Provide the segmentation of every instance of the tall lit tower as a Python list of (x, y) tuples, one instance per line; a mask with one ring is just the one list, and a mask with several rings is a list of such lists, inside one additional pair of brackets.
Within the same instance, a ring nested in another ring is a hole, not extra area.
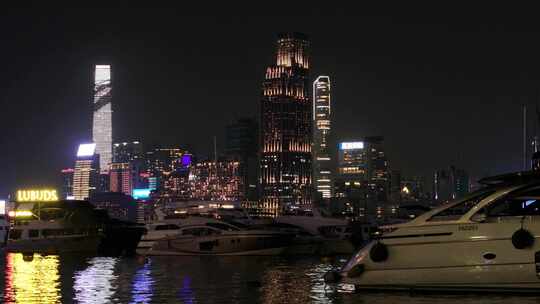
[(330, 78), (327, 76), (320, 76), (313, 82), (313, 111), (314, 131), (313, 135), (314, 177), (315, 190), (322, 195), (322, 198), (330, 198), (332, 195), (332, 178), (328, 137), (330, 132), (331, 126), (330, 113), (331, 115), (331, 89)]
[(276, 64), (269, 66), (266, 71), (265, 79), (263, 83), (263, 94), (261, 106), (260, 167), (261, 199), (259, 206), (261, 215), (274, 216), (279, 215), (284, 209), (292, 207), (305, 208), (310, 208), (311, 204), (312, 180), (312, 157), (311, 153), (312, 139), (312, 105), (310, 96), (309, 69), (309, 42), (306, 35), (299, 33), (284, 33), (278, 35), (276, 58)]
[(102, 174), (106, 174), (112, 161), (112, 104), (111, 65), (96, 65), (95, 68), (94, 93), (93, 112), (93, 141), (96, 145), (96, 153), (99, 154), (100, 160), (100, 169)]

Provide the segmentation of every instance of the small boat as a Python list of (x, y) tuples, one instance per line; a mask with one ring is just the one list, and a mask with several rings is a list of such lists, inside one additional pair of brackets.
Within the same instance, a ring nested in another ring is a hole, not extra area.
[(407, 223), (382, 227), (381, 232), (376, 239), (357, 252), (339, 272), (329, 273), (325, 276), (328, 281), (337, 281), (348, 290), (426, 290), (512, 292), (540, 292), (540, 174), (532, 172), (523, 172), (485, 179), (481, 181), (486, 187), (463, 198), (449, 203), (428, 212)]
[(142, 240), (136, 253), (147, 255), (278, 255), (283, 253), (290, 245), (294, 236), (288, 233), (263, 230), (252, 230), (242, 229), (236, 226), (223, 222), (211, 220), (197, 224), (189, 224), (183, 225), (167, 223), (163, 223), (155, 225), (155, 229), (149, 229), (146, 236)]

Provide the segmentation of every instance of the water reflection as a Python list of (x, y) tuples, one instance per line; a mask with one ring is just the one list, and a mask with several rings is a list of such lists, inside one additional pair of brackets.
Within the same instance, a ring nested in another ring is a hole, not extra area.
[(325, 284), (322, 276), (333, 267), (331, 263), (314, 260), (291, 260), (285, 259), (280, 261), (277, 265), (268, 267), (264, 272), (262, 276), (261, 297), (261, 301), (268, 304), (281, 303), (333, 303), (336, 296), (335, 291)]
[(103, 257), (96, 257), (90, 259), (88, 263), (89, 265), (85, 270), (76, 272), (74, 275), (74, 283), (73, 288), (75, 292), (75, 300), (80, 303), (106, 303), (110, 301), (116, 290), (115, 282), (118, 277), (113, 273), (119, 258)]
[(192, 289), (191, 288), (191, 279), (187, 276), (183, 278), (182, 283), (182, 288), (181, 288), (179, 293), (179, 297), (182, 301), (182, 303), (189, 304), (193, 304), (194, 302), (195, 297)]
[(9, 303), (60, 303), (61, 299), (59, 273), (59, 260), (58, 256), (44, 256), (37, 254), (30, 256), (25, 256), (19, 253), (7, 253), (5, 256), (5, 275), (4, 302)]
[(132, 285), (132, 299), (130, 303), (150, 303), (153, 293), (153, 286), (154, 280), (151, 275), (151, 266), (152, 268), (151, 260), (147, 260), (143, 267), (142, 267), (135, 273)]
[(0, 302), (5, 303), (181, 303), (189, 304), (198, 303), (306, 303), (413, 303), (446, 304), (458, 301), (462, 304), (505, 303), (517, 302), (521, 304), (540, 303), (536, 297), (511, 297), (488, 295), (465, 295), (451, 296), (442, 294), (430, 295), (403, 293), (373, 293), (341, 294), (335, 291), (335, 286), (324, 284), (323, 275), (328, 271), (337, 268), (346, 261), (311, 258), (255, 257), (154, 257), (146, 259), (112, 258), (67, 255), (57, 256), (43, 256), (35, 254), (32, 260), (25, 261), (21, 254), (0, 254), (0, 269), (4, 270), (4, 280), (0, 280)]
[(335, 293), (335, 289), (331, 286), (325, 283), (324, 278), (324, 274), (335, 269), (332, 265), (328, 263), (321, 263), (315, 265), (311, 268), (306, 271), (306, 276), (310, 278), (311, 283), (311, 287), (310, 292), (313, 303), (333, 303), (333, 300), (330, 296)]

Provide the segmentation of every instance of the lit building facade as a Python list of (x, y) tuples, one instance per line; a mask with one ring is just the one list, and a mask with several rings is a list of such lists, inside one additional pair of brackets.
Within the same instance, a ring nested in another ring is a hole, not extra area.
[(101, 174), (107, 174), (109, 166), (112, 162), (112, 96), (111, 73), (111, 65), (95, 65), (93, 112), (93, 130), (92, 128), (93, 141), (96, 145), (96, 153), (99, 154), (100, 162)]
[(314, 130), (313, 139), (313, 180), (316, 190), (324, 200), (333, 196), (332, 190), (333, 186), (332, 178), (331, 161), (329, 147), (329, 137), (331, 126), (331, 85), (329, 76), (320, 76), (313, 82), (313, 132)]
[(240, 164), (238, 161), (220, 160), (216, 162), (212, 161), (207, 161), (197, 162), (191, 169), (189, 179), (190, 183), (191, 199), (197, 200), (216, 201), (240, 201), (244, 199), (242, 180), (240, 172)]
[(116, 192), (123, 193), (127, 195), (131, 195), (133, 190), (133, 173), (131, 165), (128, 161), (127, 163), (112, 163), (110, 166), (110, 172), (109, 170), (110, 178), (110, 192)]
[(162, 148), (156, 147), (145, 153), (145, 162), (144, 167), (146, 171), (145, 176), (148, 182), (148, 188), (160, 190), (161, 191), (166, 186), (165, 182), (172, 173), (181, 169), (189, 166), (191, 162), (191, 155), (184, 150), (179, 148)]
[[(131, 176), (132, 180), (131, 183), (133, 188), (147, 188), (149, 183), (148, 178), (142, 143), (138, 141), (134, 141), (130, 142), (126, 142), (116, 143), (113, 146), (113, 163), (129, 163), (131, 170)], [(111, 179), (111, 186), (113, 182)], [(110, 191), (116, 192), (111, 189)], [(112, 180), (112, 174), (111, 177)]]
[(144, 154), (143, 149), (141, 142), (137, 141), (129, 142), (115, 143), (113, 146), (113, 152), (112, 161), (114, 162), (121, 163), (132, 162), (136, 160), (143, 159)]
[(62, 182), (62, 199), (69, 199), (73, 197), (73, 184), (74, 174), (75, 170), (72, 168), (66, 168), (61, 170)]
[(73, 176), (73, 198), (76, 200), (85, 200), (98, 190), (100, 181), (99, 164), (100, 156), (95, 153), (96, 144), (81, 144), (78, 149)]
[(364, 196), (368, 178), (368, 172), (367, 155), (364, 141), (351, 141), (349, 142), (340, 142), (338, 145), (338, 169), (335, 184), (335, 193), (337, 197), (354, 197), (359, 198)]
[(375, 136), (371, 137), (366, 137), (364, 141), (366, 145), (367, 171), (368, 181), (368, 186), (370, 191), (370, 195), (373, 201), (382, 202), (387, 202), (390, 191), (390, 177), (389, 166), (384, 147), (384, 137), (380, 136)]
[(306, 35), (298, 33), (287, 33), (278, 35), (276, 64), (267, 67), (263, 88), (261, 107), (260, 158), (260, 186), (261, 196), (260, 203), (261, 213), (270, 216), (278, 216), (284, 209), (292, 207), (310, 208), (312, 200), (312, 104), (310, 96), (309, 71), (309, 42)]

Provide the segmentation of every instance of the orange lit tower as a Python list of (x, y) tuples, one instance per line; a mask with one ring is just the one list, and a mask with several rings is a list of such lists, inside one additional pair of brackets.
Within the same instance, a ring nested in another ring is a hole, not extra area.
[(278, 35), (276, 64), (268, 67), (263, 84), (263, 95), (261, 105), (260, 167), (261, 200), (259, 204), (261, 215), (274, 216), (278, 215), (287, 208), (296, 208), (307, 209), (311, 207), (312, 178), (312, 102), (310, 96), (309, 67), (309, 48), (310, 44), (306, 35), (299, 33), (284, 33)]

